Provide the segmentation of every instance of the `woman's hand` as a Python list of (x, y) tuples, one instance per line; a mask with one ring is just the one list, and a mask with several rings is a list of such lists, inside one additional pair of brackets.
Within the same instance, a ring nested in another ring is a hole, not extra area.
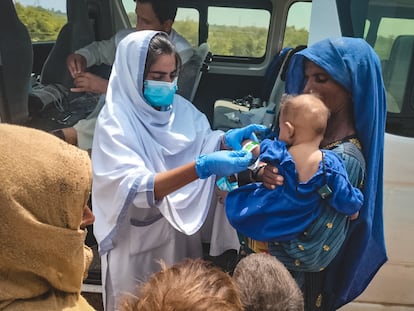
[(79, 73), (74, 80), (74, 83), (75, 87), (70, 89), (72, 93), (73, 92), (91, 92), (97, 94), (102, 94), (107, 92), (108, 85), (109, 81), (91, 73), (87, 72), (82, 72), (84, 73)]
[(356, 213), (352, 215), (349, 217), (351, 221), (354, 220), (356, 220), (358, 218), (359, 214), (359, 212), (356, 212)]
[(67, 58), (67, 66), (72, 78), (75, 78), (77, 75), (86, 71), (86, 59), (82, 55), (73, 53), (74, 54), (70, 54)]
[(242, 142), (249, 139), (257, 142), (258, 140), (255, 134), (257, 132), (264, 133), (269, 129), (263, 125), (255, 124), (251, 124), (247, 126), (242, 128), (232, 129), (226, 132), (224, 136), (224, 145), (234, 150), (242, 150)]
[(223, 176), (229, 176), (247, 169), (247, 167), (251, 164), (252, 158), (252, 154), (249, 152), (241, 150), (239, 151), (226, 151), (217, 151), (212, 153), (199, 156), (196, 161), (195, 168), (197, 175), (200, 179), (205, 179), (212, 175)]
[(269, 189), (274, 189), (278, 186), (279, 186), (283, 185), (284, 177), (279, 174), (278, 169), (278, 168), (269, 164), (263, 168), (261, 178), (262, 181), (264, 186)]

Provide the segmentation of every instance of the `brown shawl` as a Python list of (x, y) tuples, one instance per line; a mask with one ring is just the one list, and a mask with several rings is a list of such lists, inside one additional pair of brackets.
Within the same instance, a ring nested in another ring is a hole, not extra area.
[(20, 126), (0, 124), (0, 286), (0, 310), (94, 310), (80, 295), (82, 281), (91, 259), (91, 250), (84, 245), (85, 231), (80, 229), (83, 209), (88, 200), (91, 183), (91, 165), (87, 153), (60, 140), (52, 135), (45, 132)]

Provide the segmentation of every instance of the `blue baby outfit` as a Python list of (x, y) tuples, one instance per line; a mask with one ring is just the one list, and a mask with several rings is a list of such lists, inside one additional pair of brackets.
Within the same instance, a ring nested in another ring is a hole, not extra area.
[[(352, 186), (349, 181), (342, 161), (333, 151), (323, 150), (323, 160), (319, 165), (318, 170), (308, 182), (298, 182), (297, 173), (295, 163), (284, 142), (266, 139), (260, 144), (261, 151), (260, 160), (277, 167), (284, 178), (284, 184), (273, 190), (269, 190), (260, 183), (255, 183), (243, 186), (230, 192), (226, 199), (226, 213), (231, 225), (244, 235), (259, 241), (288, 241), (305, 231), (321, 214), (326, 204), (343, 214), (350, 215), (358, 212), (363, 202), (363, 196), (360, 190)], [(326, 199), (322, 197), (321, 192), (326, 191), (326, 185), (333, 191)]]

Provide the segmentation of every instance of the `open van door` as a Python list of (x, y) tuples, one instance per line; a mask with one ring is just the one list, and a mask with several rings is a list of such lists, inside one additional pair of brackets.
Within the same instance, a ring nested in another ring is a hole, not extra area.
[(364, 293), (352, 303), (341, 308), (342, 311), (358, 310), (414, 310), (414, 248), (412, 244), (411, 230), (414, 226), (414, 166), (412, 162), (414, 154), (414, 66), (414, 1), (382, 0), (335, 1), (327, 0), (313, 0), (309, 38), (309, 44), (331, 36), (363, 37), (378, 53), (383, 67), (383, 76), (387, 94), (387, 116), (384, 157), (384, 227), (388, 258), (388, 262), (382, 267)]

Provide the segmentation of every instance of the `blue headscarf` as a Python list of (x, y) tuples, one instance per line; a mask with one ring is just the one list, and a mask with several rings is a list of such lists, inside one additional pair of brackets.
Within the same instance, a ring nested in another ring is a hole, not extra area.
[(304, 75), (304, 62), (305, 58), (311, 61), (325, 70), (331, 77), (351, 94), (354, 102), (354, 117), (356, 130), (363, 147), (363, 154), (367, 163), (366, 179), (363, 191), (365, 200), (358, 219), (351, 222), (347, 238), (340, 252), (327, 269), (327, 276), (324, 288), (324, 301), (330, 309), (339, 307), (354, 299), (363, 292), (378, 270), (387, 261), (383, 230), (383, 156), (386, 113), (386, 100), (379, 58), (370, 45), (362, 39), (341, 37), (323, 40), (295, 54), (292, 58), (289, 66), (286, 84), (286, 92), (292, 94), (302, 93), (306, 82)]

